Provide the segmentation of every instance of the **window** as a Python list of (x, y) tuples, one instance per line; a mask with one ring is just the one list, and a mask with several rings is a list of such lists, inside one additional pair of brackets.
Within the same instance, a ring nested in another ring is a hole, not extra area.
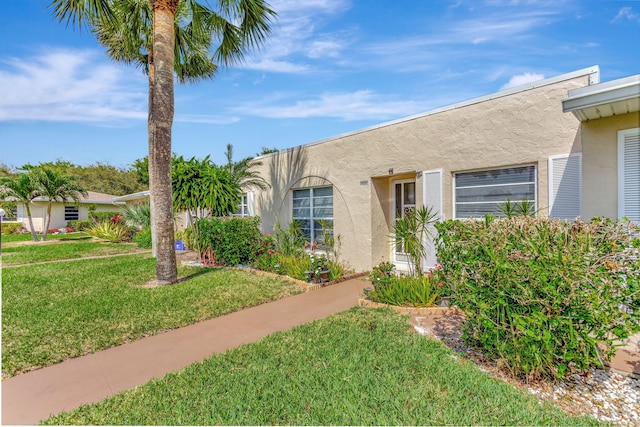
[(254, 199), (254, 193), (251, 191), (242, 194), (236, 211), (231, 215), (234, 217), (246, 217), (254, 215), (253, 203)]
[(640, 222), (640, 128), (619, 131), (618, 136), (618, 214), (621, 220), (624, 217), (636, 222)]
[(238, 217), (244, 217), (249, 216), (248, 201), (248, 197), (246, 193), (244, 193), (241, 197), (240, 204), (239, 202), (238, 208), (234, 214), (231, 216)]
[(455, 174), (455, 218), (473, 218), (481, 217), (486, 214), (501, 216), (500, 207), (508, 200), (515, 203), (525, 200), (537, 207), (536, 192), (536, 170), (534, 165), (460, 173)]
[(65, 206), (65, 221), (74, 220), (78, 220), (79, 218), (79, 211), (78, 207), (72, 206)]
[(298, 221), (301, 230), (309, 241), (323, 243), (323, 224), (325, 233), (332, 233), (333, 227), (333, 187), (317, 187), (315, 188), (298, 189), (293, 191), (293, 212), (292, 216), (294, 220)]

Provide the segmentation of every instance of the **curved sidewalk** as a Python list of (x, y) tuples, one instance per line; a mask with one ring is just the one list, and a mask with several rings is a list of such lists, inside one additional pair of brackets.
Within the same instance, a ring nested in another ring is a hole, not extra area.
[(52, 415), (102, 400), (112, 395), (145, 383), (151, 379), (182, 368), (211, 356), (246, 343), (254, 342), (272, 333), (285, 330), (357, 306), (359, 295), (368, 282), (358, 278), (240, 311), (92, 354), (68, 360), (59, 364), (10, 378), (2, 382), (2, 425), (26, 425), (36, 424)]

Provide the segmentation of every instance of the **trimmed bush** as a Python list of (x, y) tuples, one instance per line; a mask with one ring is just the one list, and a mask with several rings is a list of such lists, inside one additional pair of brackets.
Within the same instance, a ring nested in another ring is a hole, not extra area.
[(76, 231), (84, 231), (89, 229), (94, 226), (93, 222), (90, 220), (69, 220), (71, 221), (67, 221), (67, 227), (68, 227)]
[(3, 222), (1, 232), (5, 235), (12, 234), (16, 234), (20, 232), (20, 231), (23, 227), (22, 223), (18, 222), (19, 223), (7, 223)]
[(216, 260), (219, 264), (228, 266), (247, 265), (252, 265), (255, 261), (261, 247), (260, 218), (256, 217), (218, 217), (214, 218), (208, 218), (199, 220), (198, 225), (199, 229), (201, 250), (211, 247)]
[(452, 289), (452, 301), (467, 313), (463, 329), (465, 340), (484, 349), (487, 354), (498, 359), (515, 374), (533, 378), (542, 376), (556, 378), (603, 363), (614, 355), (616, 341), (627, 337), (640, 329), (640, 242), (637, 226), (598, 219), (588, 223), (580, 222), (570, 223), (555, 219), (527, 217), (517, 217), (499, 220), (487, 216), (484, 221), (447, 221), (438, 224), (438, 257), (443, 266), (447, 284)]

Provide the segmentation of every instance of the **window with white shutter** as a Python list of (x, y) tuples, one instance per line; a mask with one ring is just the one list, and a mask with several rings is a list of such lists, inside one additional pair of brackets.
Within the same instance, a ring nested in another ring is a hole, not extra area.
[(575, 154), (549, 157), (549, 213), (550, 217), (572, 220), (581, 215), (581, 189), (582, 157), (580, 153)]
[(636, 222), (640, 222), (640, 128), (619, 131), (618, 136), (618, 215), (620, 219), (627, 218)]

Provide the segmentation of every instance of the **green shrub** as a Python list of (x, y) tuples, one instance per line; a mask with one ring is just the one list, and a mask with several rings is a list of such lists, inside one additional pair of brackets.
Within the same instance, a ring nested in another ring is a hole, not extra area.
[(21, 222), (15, 223), (9, 223), (3, 222), (2, 225), (1, 233), (5, 235), (12, 234), (18, 234), (23, 227), (23, 225)]
[(94, 223), (90, 220), (69, 220), (71, 221), (67, 221), (67, 227), (71, 228), (75, 231), (84, 231), (89, 229), (94, 226)]
[(395, 265), (388, 261), (381, 261), (376, 267), (375, 265), (369, 275), (369, 280), (373, 284), (374, 288), (382, 287), (390, 284), (392, 279), (395, 275)]
[(151, 228), (147, 227), (139, 231), (135, 234), (134, 241), (140, 249), (141, 248), (148, 249), (152, 248), (152, 241)]
[(435, 305), (439, 295), (439, 287), (431, 275), (413, 276), (400, 276), (392, 275), (387, 285), (378, 285), (372, 290), (367, 291), (367, 295), (372, 301), (399, 306), (426, 307)]
[(481, 347), (489, 355), (498, 359), (514, 373), (532, 378), (541, 376), (555, 378), (596, 365), (600, 366), (615, 353), (614, 343), (640, 329), (640, 243), (637, 226), (597, 219), (589, 223), (580, 222), (570, 223), (555, 219), (528, 217), (519, 217), (497, 220), (489, 216), (483, 221), (448, 221), (438, 224), (438, 257), (443, 266), (447, 282), (452, 291), (452, 301), (467, 313), (463, 331), (465, 340)]
[(311, 270), (312, 266), (311, 260), (308, 256), (304, 255), (303, 256), (297, 255), (280, 255), (279, 259), (281, 266), (282, 274), (286, 275), (290, 277), (295, 278), (299, 280), (306, 281), (306, 271)]
[(256, 258), (254, 262), (254, 267), (257, 269), (274, 273), (281, 274), (281, 265), (278, 252), (276, 249), (276, 245), (275, 238), (271, 235), (261, 235), (261, 241)]
[(122, 225), (108, 221), (104, 221), (86, 230), (89, 235), (105, 240), (112, 243), (117, 243), (131, 240), (130, 239), (130, 233), (128, 229)]
[(89, 214), (91, 220), (95, 221), (97, 223), (101, 223), (107, 221), (111, 221), (115, 217), (122, 216), (122, 212), (118, 211), (112, 211), (98, 212), (94, 211)]
[(200, 242), (202, 251), (210, 246), (217, 262), (222, 265), (233, 266), (242, 265), (252, 265), (256, 258), (261, 244), (261, 235), (259, 227), (260, 221), (258, 217), (236, 217), (232, 218), (213, 218), (201, 219), (199, 222)]
[[(345, 267), (338, 263), (329, 259), (324, 254), (310, 253), (312, 254), (302, 253), (302, 254), (278, 255), (279, 265), (279, 273), (296, 279), (313, 283), (319, 283), (324, 280), (331, 281), (344, 277)], [(322, 276), (328, 271), (326, 279)]]
[(346, 269), (342, 264), (333, 260), (329, 260), (328, 264), (329, 276), (328, 280), (331, 281), (336, 280), (343, 277), (345, 275)]
[(307, 241), (300, 227), (300, 223), (294, 219), (289, 224), (288, 229), (282, 229), (278, 220), (276, 220), (274, 237), (276, 242), (276, 247), (279, 253), (286, 255), (301, 255), (305, 253), (304, 248)]

